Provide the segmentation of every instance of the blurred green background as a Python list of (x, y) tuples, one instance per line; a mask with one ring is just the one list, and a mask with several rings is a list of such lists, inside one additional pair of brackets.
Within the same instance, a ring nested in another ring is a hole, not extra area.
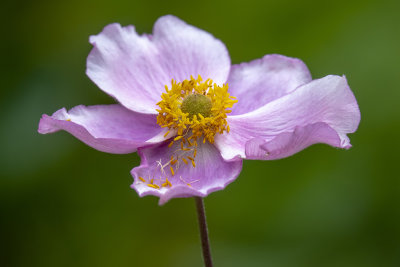
[(307, 64), (315, 79), (330, 74), (346, 75), (360, 105), (362, 119), (358, 131), (350, 137), (354, 147), (348, 151), (334, 149), (324, 145), (316, 145), (287, 159), (267, 162), (246, 161), (240, 177), (224, 190), (211, 194), (206, 200), (210, 235), (215, 266), (269, 266), (274, 267), (345, 266), (400, 266), (400, 184), (399, 180), (400, 80), (400, 1), (201, 1), (61, 1), (37, 0), (33, 1), (3, 1), (1, 9), (1, 59), (0, 208), (0, 266), (194, 266), (202, 266), (194, 203), (193, 199), (175, 199), (160, 208), (155, 197), (141, 198), (129, 187), (132, 181), (129, 171), (140, 163), (137, 154), (113, 155), (99, 152), (86, 146), (65, 132), (45, 136), (37, 134), (37, 124), (42, 113), (50, 114), (62, 107), (112, 103), (112, 99), (97, 88), (85, 75), (85, 60), (91, 48), (88, 42), (89, 35), (98, 34), (107, 23), (134, 24), (140, 33), (150, 33), (154, 22), (160, 15), (173, 14), (194, 25), (210, 32), (227, 44), (233, 63), (253, 60), (269, 53), (277, 53), (300, 58)]

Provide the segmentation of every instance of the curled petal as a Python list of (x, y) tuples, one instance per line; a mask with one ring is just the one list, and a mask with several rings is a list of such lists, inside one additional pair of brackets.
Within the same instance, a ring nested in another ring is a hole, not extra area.
[(118, 24), (111, 24), (105, 27), (101, 33), (95, 36), (91, 36), (90, 41), (94, 46), (87, 60), (87, 75), (104, 91), (114, 97), (124, 106), (134, 111), (150, 114), (156, 114), (156, 103), (160, 101), (160, 94), (165, 91), (165, 85), (171, 86), (171, 78), (178, 82), (200, 75), (205, 79), (210, 78), (220, 85), (227, 80), (230, 67), (230, 59), (225, 45), (210, 34), (188, 24), (173, 16), (169, 15), (159, 18), (154, 26), (153, 35), (138, 35), (133, 26), (122, 27)]
[(52, 133), (61, 130), (65, 130), (86, 144), (100, 151), (111, 153), (121, 154), (135, 152), (138, 147), (154, 143), (160, 142), (164, 140), (163, 131), (156, 123), (156, 116), (137, 113), (129, 110), (117, 104), (112, 105), (82, 106), (84, 105), (77, 106), (68, 111), (64, 108), (57, 111), (51, 116), (44, 114), (40, 120), (38, 132), (42, 134)]
[[(291, 93), (273, 101), (258, 109), (246, 114), (228, 117), (228, 122), (231, 129), (230, 133), (217, 136), (215, 140), (217, 146), (226, 160), (239, 156), (246, 158), (246, 144), (248, 154), (251, 158), (270, 159), (288, 156), (316, 142), (325, 143), (342, 148), (348, 148), (350, 144), (346, 134), (354, 132), (357, 128), (360, 120), (360, 114), (356, 100), (347, 83), (345, 77), (331, 75), (311, 82), (300, 87)], [(296, 148), (276, 150), (281, 139), (281, 144), (298, 144), (300, 139), (304, 141)], [(270, 150), (277, 152), (282, 150), (282, 155), (274, 154), (274, 157), (259, 156)], [(333, 135), (330, 129), (334, 130), (340, 141), (332, 141)], [(307, 133), (311, 135), (309, 141), (304, 138)], [(262, 150), (256, 153), (257, 146)]]
[(272, 55), (267, 55), (260, 59), (254, 60), (248, 63), (242, 63), (238, 65), (233, 65), (230, 72), (228, 80), (229, 88), (230, 93), (239, 100), (233, 107), (231, 115), (236, 115), (243, 114), (257, 109), (276, 99), (277, 99), (291, 92), (300, 86), (311, 81), (311, 75), (305, 64), (299, 59), (274, 54)]
[(311, 124), (301, 127), (296, 127), (293, 132), (289, 132), (281, 133), (269, 142), (265, 142), (263, 139), (255, 138), (248, 141), (245, 146), (245, 150), (246, 158), (251, 159), (258, 159), (271, 160), (283, 158), (290, 156), (302, 150), (311, 145), (318, 143), (325, 143), (335, 147), (345, 148), (347, 149), (351, 147), (349, 140), (346, 136), (340, 137), (338, 133), (326, 123), (319, 122), (317, 123)]
[[(162, 205), (172, 198), (177, 198), (197, 196), (204, 197), (212, 192), (223, 189), (230, 183), (235, 180), (241, 171), (242, 163), (242, 159), (237, 159), (230, 161), (225, 161), (221, 156), (218, 150), (212, 145), (208, 143), (200, 143), (197, 148), (196, 157), (193, 156), (194, 150), (184, 151), (180, 150), (179, 142), (169, 147), (167, 142), (162, 144), (146, 148), (140, 148), (138, 152), (141, 158), (141, 165), (133, 169), (131, 173), (134, 178), (134, 182), (131, 187), (136, 190), (141, 197), (148, 195), (154, 195), (160, 197), (159, 204)], [(190, 158), (194, 158), (194, 168)]]

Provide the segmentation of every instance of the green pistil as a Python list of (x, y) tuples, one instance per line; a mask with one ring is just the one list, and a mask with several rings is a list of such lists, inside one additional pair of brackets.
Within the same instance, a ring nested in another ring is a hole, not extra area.
[(182, 104), (181, 103), (181, 108), (182, 112), (187, 113), (189, 113), (189, 118), (191, 119), (195, 115), (201, 114), (204, 117), (208, 117), (211, 115), (211, 111), (212, 105), (210, 98), (204, 95), (200, 94), (190, 94), (184, 98)]

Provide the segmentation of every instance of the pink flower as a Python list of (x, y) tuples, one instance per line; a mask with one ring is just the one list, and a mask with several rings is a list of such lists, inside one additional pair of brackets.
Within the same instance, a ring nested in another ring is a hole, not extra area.
[(258, 60), (231, 66), (228, 52), (224, 44), (210, 34), (187, 24), (174, 16), (163, 16), (155, 23), (152, 35), (138, 35), (133, 26), (122, 27), (118, 24), (107, 25), (99, 35), (89, 37), (93, 48), (87, 59), (87, 75), (104, 91), (117, 100), (120, 104), (91, 106), (77, 106), (68, 111), (64, 108), (57, 111), (51, 116), (43, 115), (39, 124), (39, 133), (45, 134), (65, 130), (88, 145), (100, 151), (112, 153), (130, 153), (138, 151), (142, 163), (131, 171), (134, 178), (132, 186), (140, 196), (151, 195), (160, 196), (160, 205), (172, 198), (196, 196), (205, 197), (210, 193), (224, 188), (240, 174), (243, 159), (273, 160), (287, 157), (315, 143), (324, 143), (341, 148), (351, 148), (347, 133), (352, 133), (357, 129), (360, 119), (360, 114), (356, 100), (348, 85), (345, 77), (330, 75), (320, 79), (312, 80), (309, 70), (301, 60), (278, 55), (267, 55)]

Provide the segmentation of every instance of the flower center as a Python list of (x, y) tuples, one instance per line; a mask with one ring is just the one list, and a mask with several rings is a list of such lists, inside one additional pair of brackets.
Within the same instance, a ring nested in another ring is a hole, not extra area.
[(169, 131), (164, 135), (167, 136), (171, 130), (175, 130), (177, 135), (171, 143), (171, 147), (173, 142), (180, 140), (185, 145), (189, 147), (196, 146), (198, 138), (203, 138), (203, 143), (207, 142), (214, 143), (214, 137), (217, 133), (222, 134), (229, 131), (229, 126), (226, 120), (227, 114), (231, 112), (230, 108), (238, 101), (228, 93), (228, 85), (219, 86), (210, 79), (203, 81), (200, 74), (197, 79), (191, 78), (178, 83), (172, 80), (170, 89), (165, 85), (166, 92), (161, 95), (162, 100), (157, 105), (161, 108), (157, 109), (158, 113), (157, 122), (161, 127), (168, 127)]
[(195, 115), (200, 116), (197, 114), (201, 114), (204, 117), (210, 117), (211, 113), (212, 104), (211, 99), (204, 95), (196, 93), (192, 94), (190, 94), (186, 96), (183, 100), (181, 105), (181, 109), (183, 113), (188, 113), (188, 115), (189, 119), (193, 119), (194, 114)]

